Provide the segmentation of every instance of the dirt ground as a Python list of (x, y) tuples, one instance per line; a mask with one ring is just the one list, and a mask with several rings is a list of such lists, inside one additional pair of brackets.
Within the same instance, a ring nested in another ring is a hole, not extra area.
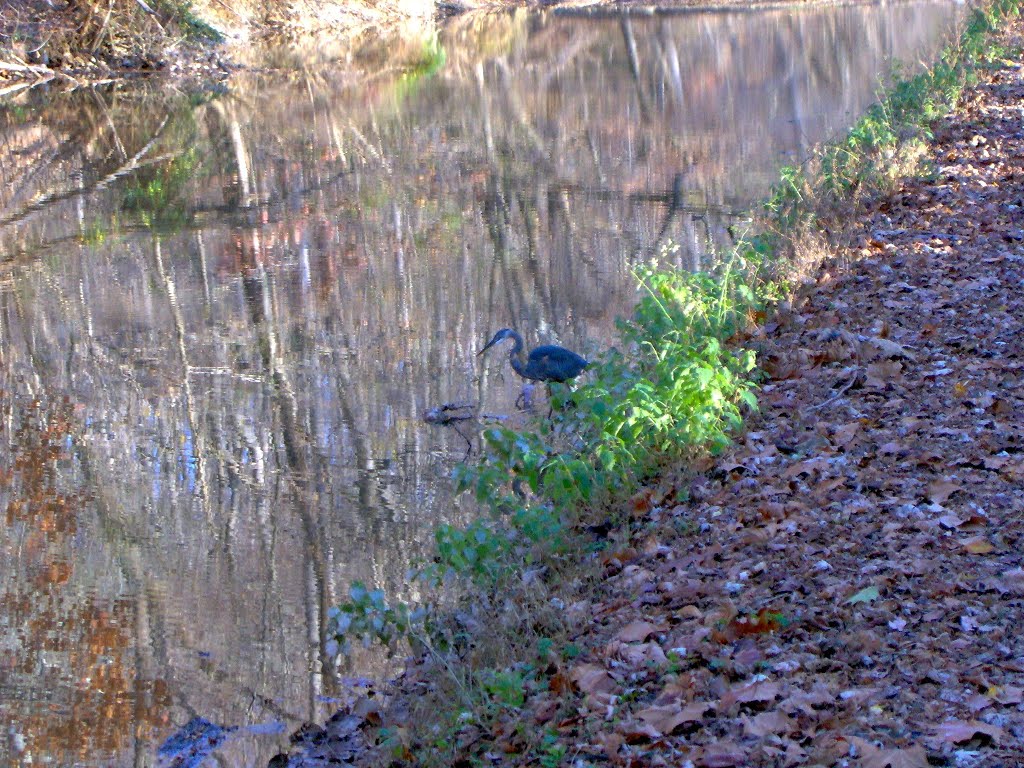
[[(1010, 768), (1024, 765), (1024, 289), (1024, 80), (1019, 53), (986, 72), (955, 113), (937, 123), (930, 149), (933, 178), (906, 178), (893, 193), (861, 202), (851, 211), (843, 231), (828, 234), (835, 252), (800, 296), (753, 339), (768, 375), (760, 393), (761, 410), (737, 444), (683, 489), (668, 478), (635, 498), (633, 545), (606, 555), (600, 589), (567, 609), (581, 620), (575, 643), (586, 651), (571, 662), (554, 662), (520, 709), (486, 728), (467, 723), (459, 765), (540, 765), (527, 759), (523, 735), (548, 730), (550, 765), (673, 766), (816, 766)], [(315, 728), (300, 741), (305, 748), (277, 765), (326, 765), (331, 755), (356, 759), (380, 720), (375, 708), (371, 719), (357, 711), (340, 713), (324, 732)], [(413, 744), (399, 764), (417, 764)], [(406, 678), (423, 686), (422, 669)]]

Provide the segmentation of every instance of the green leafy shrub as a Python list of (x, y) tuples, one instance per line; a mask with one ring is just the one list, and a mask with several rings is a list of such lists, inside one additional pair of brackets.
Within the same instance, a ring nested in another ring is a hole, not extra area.
[(423, 622), (425, 610), (413, 611), (405, 603), (399, 603), (392, 607), (387, 603), (383, 590), (368, 590), (363, 583), (356, 581), (350, 587), (348, 600), (328, 611), (328, 634), (330, 638), (326, 650), (328, 654), (350, 653), (352, 639), (361, 639), (364, 646), (368, 646), (375, 641), (393, 650), (398, 640), (408, 640), (413, 626)]

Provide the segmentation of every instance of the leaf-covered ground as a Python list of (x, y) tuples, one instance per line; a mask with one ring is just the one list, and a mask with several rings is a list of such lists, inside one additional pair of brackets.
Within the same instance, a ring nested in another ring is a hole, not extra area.
[[(555, 662), (521, 707), (485, 734), (466, 726), (466, 765), (525, 765), (524, 734), (549, 731), (542, 763), (534, 740), (531, 764), (637, 766), (815, 766), (1011, 768), (1024, 765), (1024, 212), (1024, 76), (1019, 63), (1006, 62), (982, 75), (956, 114), (938, 123), (930, 150), (936, 172), (932, 179), (906, 179), (893, 194), (863, 202), (837, 240), (837, 256), (822, 267), (815, 282), (755, 340), (770, 379), (763, 384), (760, 413), (730, 452), (718, 458), (685, 490), (668, 480), (637, 495), (630, 510), (637, 532), (632, 545), (606, 554), (599, 592), (567, 609), (585, 630), (574, 642), (586, 652), (571, 661)], [(349, 713), (341, 721), (348, 739), (365, 721)]]

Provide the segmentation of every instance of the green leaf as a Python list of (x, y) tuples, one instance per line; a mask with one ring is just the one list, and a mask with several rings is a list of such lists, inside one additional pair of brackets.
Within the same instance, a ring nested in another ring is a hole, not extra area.
[(360, 603), (367, 597), (367, 589), (360, 581), (354, 581), (350, 588), (350, 598), (353, 602)]

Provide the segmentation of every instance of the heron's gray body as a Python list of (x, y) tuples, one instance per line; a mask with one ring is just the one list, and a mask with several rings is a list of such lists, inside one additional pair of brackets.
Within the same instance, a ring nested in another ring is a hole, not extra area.
[(491, 340), (478, 354), (482, 354), (493, 345), (505, 339), (512, 339), (514, 344), (509, 354), (510, 363), (515, 372), (525, 379), (537, 381), (554, 382), (565, 382), (578, 376), (588, 365), (588, 361), (576, 353), (563, 347), (555, 345), (543, 345), (532, 349), (524, 359), (522, 352), (524, 344), (522, 337), (512, 329), (506, 328), (498, 331)]

